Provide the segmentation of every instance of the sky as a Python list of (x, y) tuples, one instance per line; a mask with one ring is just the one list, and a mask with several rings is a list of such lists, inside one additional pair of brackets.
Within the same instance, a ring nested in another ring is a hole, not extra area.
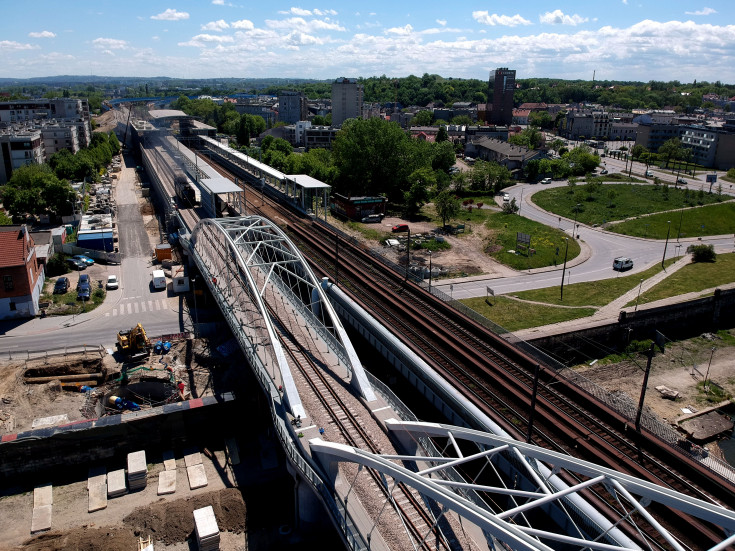
[(728, 0), (605, 0), (570, 1), (528, 0), (521, 2), (494, 1), (376, 0), (360, 2), (325, 0), (305, 3), (239, 0), (147, 0), (35, 0), (31, 2), (0, 0), (0, 77), (21, 78), (61, 75), (80, 75), (194, 78), (309, 78), (320, 79), (437, 74), (446, 77), (487, 79), (490, 70), (501, 66), (517, 70), (517, 79), (538, 77), (574, 79), (627, 80), (700, 81), (735, 83), (735, 2)]

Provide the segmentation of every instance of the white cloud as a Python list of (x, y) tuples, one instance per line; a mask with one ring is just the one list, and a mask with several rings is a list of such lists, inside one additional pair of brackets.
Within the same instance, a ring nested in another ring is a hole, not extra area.
[(446, 26), (447, 22), (447, 20), (436, 19), (436, 23), (442, 26)]
[(714, 9), (707, 7), (706, 7), (701, 10), (695, 11), (694, 12), (686, 11), (685, 14), (689, 15), (704, 16), (714, 14), (718, 12)]
[(336, 23), (324, 20), (315, 19), (307, 21), (300, 17), (293, 17), (282, 20), (266, 20), (265, 22), (268, 27), (275, 29), (290, 29), (308, 33), (320, 30), (347, 31), (344, 27)]
[(110, 50), (103, 50), (101, 53), (108, 56), (115, 57), (115, 53)]
[(234, 38), (228, 35), (224, 36), (220, 35), (200, 34), (193, 37), (187, 42), (182, 42), (177, 45), (182, 46), (188, 46), (203, 47), (209, 44), (214, 43), (218, 44), (234, 42)]
[(98, 38), (92, 41), (92, 43), (95, 47), (108, 50), (115, 50), (126, 49), (128, 45), (127, 41), (123, 40), (108, 38)]
[(500, 25), (501, 26), (508, 26), (512, 27), (520, 25), (531, 25), (531, 22), (518, 14), (511, 16), (492, 14), (491, 16), (488, 11), (474, 11), (472, 14), (473, 18), (479, 23), (492, 26)]
[(277, 13), (281, 14), (301, 16), (311, 16), (313, 11), (302, 9), (297, 7), (293, 7), (288, 10), (282, 10)]
[(151, 40), (154, 41), (159, 41), (160, 39), (160, 37), (158, 36), (155, 36), (151, 37)]
[(39, 48), (30, 44), (22, 44), (14, 41), (0, 40), (0, 51), (29, 50)]
[(217, 21), (213, 21), (201, 26), (201, 30), (210, 31), (220, 32), (231, 27), (228, 23), (223, 20), (219, 20)]
[(408, 24), (403, 27), (396, 27), (390, 28), (384, 31), (386, 35), (387, 34), (398, 35), (404, 36), (409, 35), (414, 31), (412, 25)]
[(56, 34), (50, 31), (43, 30), (45, 31), (37, 32), (30, 32), (29, 31), (28, 36), (34, 38), (52, 38), (56, 37)]
[(552, 12), (547, 12), (539, 17), (541, 23), (556, 25), (565, 25), (574, 26), (588, 21), (590, 19), (581, 17), (577, 14), (572, 15), (564, 14), (561, 10), (557, 9)]
[(249, 30), (254, 28), (254, 24), (250, 20), (244, 19), (243, 20), (235, 21), (231, 24), (232, 28), (239, 29), (244, 29)]
[(313, 14), (318, 16), (335, 15), (335, 17), (338, 13), (337, 11), (333, 9), (323, 10), (317, 9), (313, 9)]
[(222, 6), (226, 4), (225, 3), (224, 0), (212, 0), (212, 4), (214, 5), (218, 5)]
[(180, 12), (174, 9), (170, 8), (159, 14), (149, 17), (152, 19), (157, 20), (176, 21), (189, 19), (189, 13), (185, 12)]

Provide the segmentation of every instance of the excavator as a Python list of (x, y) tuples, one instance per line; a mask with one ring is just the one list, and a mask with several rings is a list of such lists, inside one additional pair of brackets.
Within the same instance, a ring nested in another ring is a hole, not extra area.
[(151, 348), (151, 343), (142, 325), (139, 322), (136, 326), (129, 330), (124, 330), (117, 333), (117, 346), (120, 351), (130, 356), (148, 353)]

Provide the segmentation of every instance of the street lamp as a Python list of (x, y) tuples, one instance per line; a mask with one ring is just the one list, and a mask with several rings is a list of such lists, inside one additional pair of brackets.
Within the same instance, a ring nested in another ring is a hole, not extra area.
[(572, 229), (572, 234), (573, 238), (574, 238), (577, 225), (577, 216), (581, 206), (580, 202), (575, 205), (575, 214), (574, 221)]
[(566, 245), (565, 250), (565, 254), (563, 268), (561, 283), (560, 290), (560, 301), (563, 301), (563, 292), (564, 282), (566, 267), (567, 259), (568, 247), (568, 243), (569, 239), (565, 238)]
[(432, 276), (432, 252), (433, 251), (429, 250), (429, 291), (431, 294)]
[(638, 311), (637, 310), (639, 300), (642, 286), (642, 284), (644, 280), (642, 277), (640, 281), (639, 289), (636, 301), (634, 312)]
[(666, 239), (665, 246), (662, 259), (662, 269), (666, 270), (664, 265), (665, 259), (668, 243), (670, 232), (670, 221), (667, 221), (668, 226)]
[(196, 290), (195, 288), (196, 278), (191, 276), (190, 280), (192, 284), (192, 290), (194, 297), (194, 334), (195, 338), (197, 337), (198, 321), (197, 313), (196, 298)]

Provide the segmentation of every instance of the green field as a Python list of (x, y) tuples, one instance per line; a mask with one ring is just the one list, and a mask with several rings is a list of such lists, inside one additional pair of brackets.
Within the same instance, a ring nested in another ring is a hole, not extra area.
[(569, 186), (544, 190), (533, 194), (533, 202), (540, 207), (555, 214), (571, 219), (577, 218), (579, 222), (589, 225), (599, 225), (612, 221), (623, 220), (652, 213), (675, 210), (700, 204), (710, 204), (719, 202), (724, 198), (715, 193), (709, 194), (693, 190), (651, 185), (617, 184), (609, 184), (603, 185), (596, 182), (590, 184), (581, 183)]
[(622, 222), (608, 226), (607, 230), (613, 232), (632, 236), (665, 239), (669, 228), (668, 220), (671, 226), (670, 239), (676, 239), (678, 233), (680, 238), (731, 234), (735, 233), (735, 201), (701, 207), (684, 209), (676, 211), (656, 214)]
[[(519, 270), (529, 269), (563, 264), (566, 247), (566, 234), (562, 231), (516, 215), (493, 212), (487, 217), (486, 226), (491, 229), (497, 231), (486, 249), (488, 254), (503, 264)], [(524, 251), (517, 254), (509, 253), (510, 250), (518, 250), (516, 238), (518, 232), (530, 235), (531, 243), (529, 248), (536, 250), (534, 254), (529, 255)], [(569, 239), (567, 261), (571, 260), (580, 254), (580, 246), (575, 239)]]
[(670, 297), (693, 292), (698, 292), (729, 283), (735, 282), (735, 253), (717, 255), (716, 263), (692, 263), (679, 270), (651, 289), (641, 294), (639, 304), (643, 304)]
[(591, 316), (596, 310), (592, 308), (567, 308), (530, 304), (502, 296), (489, 298), (489, 300), (482, 298), (463, 299), (463, 303), (500, 326), (510, 331), (517, 331), (523, 329), (561, 322), (584, 317)]

